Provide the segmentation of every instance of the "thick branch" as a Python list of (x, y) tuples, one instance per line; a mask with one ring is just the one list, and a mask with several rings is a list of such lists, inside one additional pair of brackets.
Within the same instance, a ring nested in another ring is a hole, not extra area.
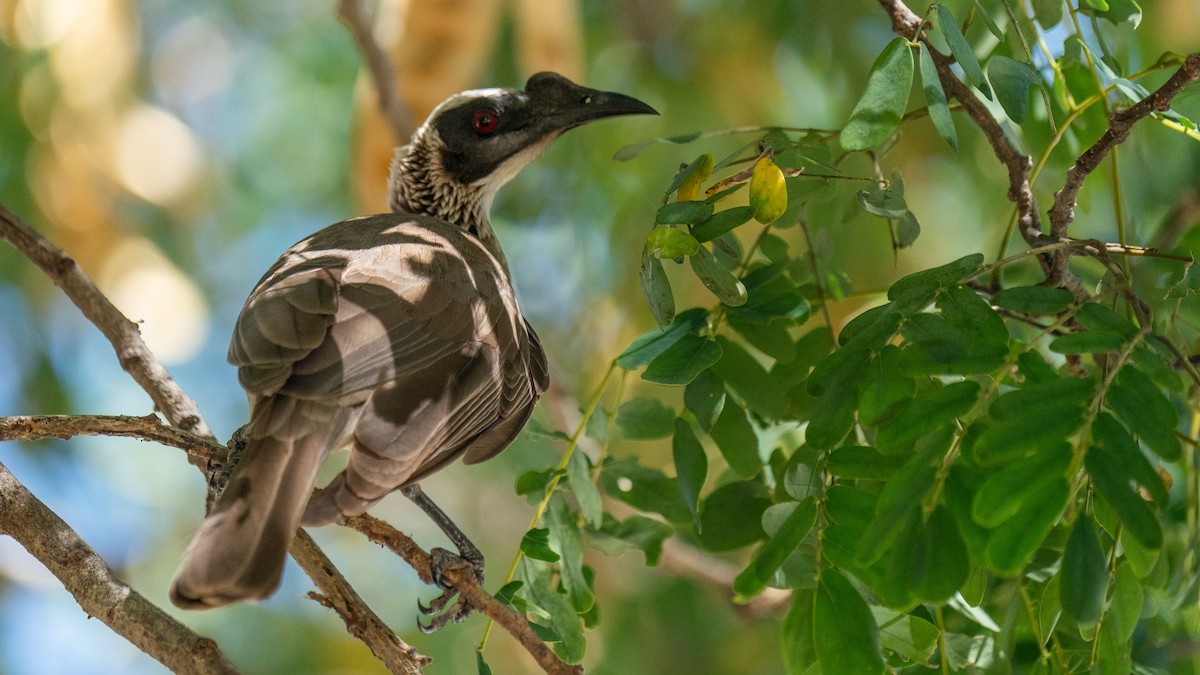
[(203, 421), (197, 405), (178, 385), (152, 354), (141, 339), (138, 326), (123, 315), (99, 290), (73, 259), (30, 227), (4, 206), (0, 204), (0, 237), (8, 241), (45, 273), (104, 335), (114, 347), (120, 365), (148, 394), (156, 406), (174, 426), (200, 435), (211, 436), (212, 432)]
[(361, 54), (374, 82), (380, 109), (393, 134), (395, 143), (400, 146), (406, 143), (414, 128), (408, 109), (400, 98), (395, 86), (394, 68), (390, 60), (374, 37), (364, 0), (338, 0), (337, 9), (337, 17), (349, 30)]
[(1097, 168), (1113, 147), (1123, 142), (1134, 124), (1154, 112), (1163, 112), (1170, 109), (1172, 100), (1184, 87), (1200, 78), (1200, 52), (1187, 57), (1177, 71), (1159, 88), (1129, 108), (1116, 111), (1111, 115), (1109, 127), (1099, 140), (1081, 154), (1074, 164), (1068, 171), (1064, 187), (1056, 193), (1054, 203), (1049, 212), (1052, 236), (1059, 238), (1068, 236), (1068, 227), (1074, 219), (1074, 208), (1077, 202), (1078, 194), (1086, 177)]
[(105, 562), (61, 519), (24, 487), (4, 465), (0, 463), (0, 534), (11, 536), (53, 573), (73, 596), (88, 616), (97, 618), (115, 632), (174, 672), (183, 673), (237, 673), (214, 642), (196, 634), (118, 579)]
[[(452, 568), (444, 571), (445, 578), (468, 604), (503, 627), (530, 653), (544, 671), (552, 675), (575, 675), (583, 672), (581, 668), (564, 663), (532, 629), (526, 619), (499, 601), (482, 586), (468, 568)], [(390, 550), (410, 564), (418, 573), (421, 579), (427, 583), (432, 581), (429, 566), (429, 555), (409, 537), (382, 520), (368, 515), (361, 515), (344, 519), (343, 524), (365, 535), (369, 540)]]

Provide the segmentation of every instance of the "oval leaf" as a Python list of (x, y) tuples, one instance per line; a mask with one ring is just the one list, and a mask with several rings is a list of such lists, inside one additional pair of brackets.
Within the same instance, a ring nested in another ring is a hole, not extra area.
[(936, 68), (926, 46), (922, 44), (919, 50), (919, 69), (930, 118), (937, 132), (947, 143), (953, 151), (957, 153), (957, 138), (956, 131), (944, 91), (937, 74)]
[(710, 217), (692, 227), (692, 235), (700, 242), (706, 242), (714, 239), (749, 221), (754, 216), (754, 209), (749, 206), (740, 206), (713, 213)]
[(700, 337), (689, 333), (653, 360), (642, 374), (642, 378), (648, 381), (670, 385), (687, 385), (700, 373), (721, 359), (722, 349), (719, 344), (710, 339)]
[(856, 105), (840, 136), (841, 146), (848, 151), (861, 151), (878, 145), (886, 140), (897, 128), (905, 110), (911, 88), (914, 68), (909, 42), (903, 38), (896, 38), (888, 44), (872, 66), (868, 76), (866, 88)]
[(813, 626), (815, 649), (823, 673), (843, 675), (875, 675), (885, 672), (878, 627), (867, 604), (859, 593), (843, 575), (827, 569), (821, 575), (814, 604)]
[(1076, 520), (1062, 557), (1060, 595), (1064, 612), (1083, 626), (1091, 626), (1098, 620), (1104, 604), (1107, 585), (1107, 563), (1091, 519), (1084, 514)]
[(651, 229), (646, 238), (645, 249), (661, 258), (667, 258), (671, 259), (685, 255), (694, 255), (699, 247), (697, 240), (690, 234), (682, 230), (670, 227), (656, 227)]
[(814, 526), (816, 517), (815, 498), (809, 497), (798, 504), (777, 531), (757, 553), (749, 566), (738, 575), (734, 581), (735, 602), (745, 603), (763, 591), (776, 572), (796, 549)]
[(703, 246), (699, 246), (690, 259), (692, 269), (705, 286), (724, 304), (735, 307), (745, 304), (748, 296), (745, 286), (735, 277)]
[(670, 283), (660, 260), (648, 251), (643, 252), (640, 280), (643, 292), (653, 316), (660, 327), (670, 326), (675, 315), (675, 306)]
[(753, 169), (750, 185), (749, 204), (753, 211), (755, 219), (764, 224), (770, 224), (779, 218), (785, 211), (787, 207), (787, 192), (783, 173), (775, 163), (768, 157), (761, 157), (756, 163)]
[(681, 418), (676, 418), (672, 448), (677, 480), (685, 502), (691, 512), (698, 531), (702, 531), (698, 507), (698, 499), (706, 478), (708, 466), (706, 454), (689, 423)]

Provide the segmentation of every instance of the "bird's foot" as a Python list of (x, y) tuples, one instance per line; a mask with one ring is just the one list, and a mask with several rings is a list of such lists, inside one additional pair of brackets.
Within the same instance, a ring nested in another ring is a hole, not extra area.
[[(430, 571), (433, 582), (444, 591), (426, 606), (418, 600), (418, 608), (421, 614), (433, 617), (428, 625), (422, 624), (418, 619), (418, 629), (427, 634), (435, 632), (449, 623), (460, 623), (468, 617), (474, 608), (463, 599), (456, 588), (446, 578), (446, 572), (453, 569), (471, 576), (479, 583), (483, 582), (484, 560), (477, 554), (472, 556), (456, 554), (442, 548), (435, 548), (430, 551)], [(459, 596), (458, 601), (450, 605), (455, 596)]]

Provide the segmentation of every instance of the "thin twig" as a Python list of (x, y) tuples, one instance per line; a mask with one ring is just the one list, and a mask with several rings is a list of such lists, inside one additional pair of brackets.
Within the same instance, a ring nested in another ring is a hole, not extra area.
[(0, 463), (0, 534), (12, 537), (59, 579), (89, 617), (95, 617), (135, 646), (174, 672), (185, 673), (237, 673), (213, 640), (196, 634), (118, 579), (103, 559), (58, 516), (24, 487), (4, 465)]
[(373, 79), (381, 112), (393, 134), (397, 145), (405, 144), (414, 130), (411, 116), (395, 87), (395, 71), (390, 59), (375, 39), (364, 0), (338, 0), (336, 13), (338, 18), (349, 30)]
[(0, 417), (0, 441), (23, 441), (50, 438), (67, 439), (77, 436), (110, 436), (135, 438), (185, 450), (195, 463), (202, 465), (211, 461), (223, 462), (227, 448), (210, 439), (165, 424), (154, 413), (144, 416), (98, 415), (51, 415)]

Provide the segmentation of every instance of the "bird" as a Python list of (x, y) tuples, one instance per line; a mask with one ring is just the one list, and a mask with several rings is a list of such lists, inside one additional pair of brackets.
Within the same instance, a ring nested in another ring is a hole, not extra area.
[[(292, 246), (268, 269), (247, 299), (235, 323), (228, 356), (249, 399), (250, 415), (243, 454), (186, 550), (169, 592), (173, 604), (184, 609), (204, 609), (271, 596), (281, 581), (287, 550), (299, 526), (318, 526), (363, 513), (393, 491), (399, 490), (424, 510), (459, 549), (458, 555), (434, 549), (434, 579), (447, 591), (422, 612), (441, 610), (454, 593), (435, 567), (464, 559), (482, 576), (482, 554), (420, 489), (419, 481), (458, 458), (470, 465), (496, 456), (514, 440), (549, 384), (547, 361), (538, 336), (520, 311), (506, 258), (488, 217), (496, 193), (565, 131), (607, 117), (658, 113), (646, 103), (624, 94), (585, 88), (556, 73), (543, 72), (530, 76), (523, 89), (493, 88), (460, 92), (438, 105), (394, 156), (388, 180), (388, 213), (348, 219), (323, 229)], [(349, 448), (348, 465), (315, 494), (316, 474), (332, 450)], [(440, 619), (460, 620), (470, 608), (460, 606)]]

